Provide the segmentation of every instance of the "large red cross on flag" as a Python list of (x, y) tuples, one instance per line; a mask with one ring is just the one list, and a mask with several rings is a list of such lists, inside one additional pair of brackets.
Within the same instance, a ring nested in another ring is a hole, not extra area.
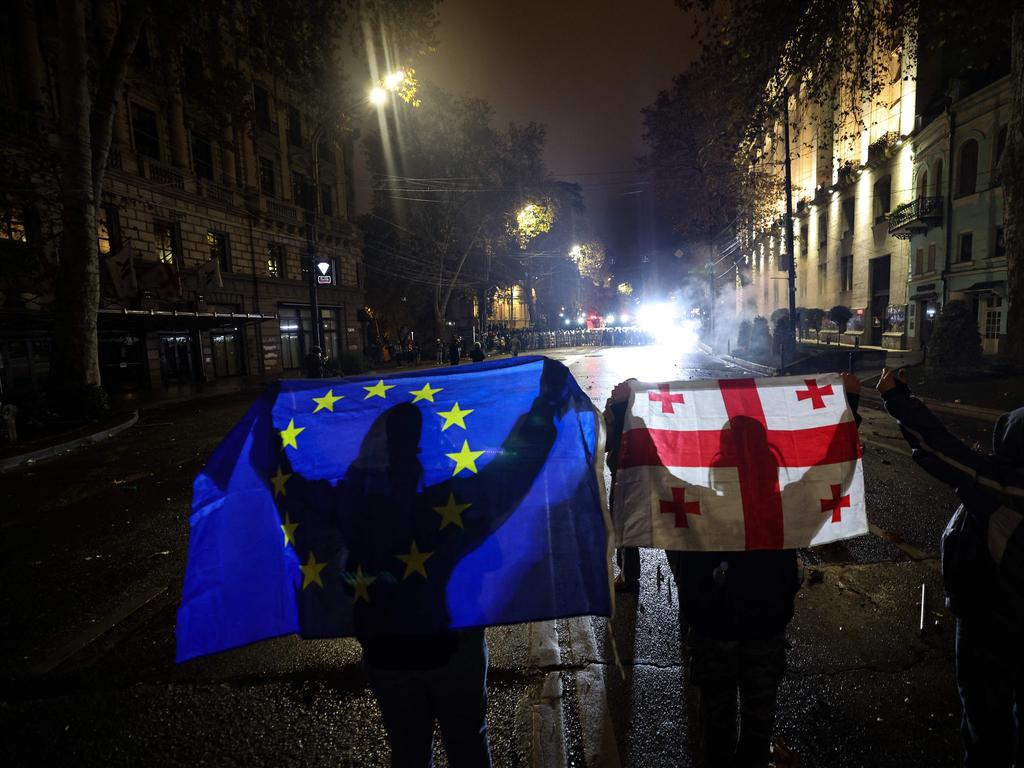
[(616, 543), (673, 550), (745, 550), (807, 547), (867, 533), (860, 442), (838, 373), (813, 377), (753, 378), (654, 383), (632, 381), (616, 476), (616, 498), (612, 513)]

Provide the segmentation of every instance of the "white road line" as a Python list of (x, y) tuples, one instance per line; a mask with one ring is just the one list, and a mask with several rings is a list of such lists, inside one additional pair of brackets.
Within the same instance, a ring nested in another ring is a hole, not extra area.
[(539, 768), (562, 766), (566, 764), (564, 721), (562, 703), (563, 691), (560, 674), (557, 668), (562, 664), (555, 621), (534, 622), (530, 627), (530, 638), (529, 665), (541, 668), (555, 668), (546, 675), (539, 698), (531, 702), (529, 715), (530, 739), (530, 765)]

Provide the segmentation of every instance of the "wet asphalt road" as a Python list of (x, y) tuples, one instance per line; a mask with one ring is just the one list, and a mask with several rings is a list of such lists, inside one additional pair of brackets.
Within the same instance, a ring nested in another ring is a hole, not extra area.
[[(173, 660), (173, 627), (185, 561), (190, 483), (215, 446), (256, 396), (252, 393), (146, 410), (138, 425), (114, 440), (63, 458), (0, 477), (2, 544), (0, 719), (8, 765), (387, 765), (388, 749), (373, 697), (367, 691), (354, 641), (303, 641), (286, 637), (175, 667)], [(865, 404), (862, 432), (871, 535), (803, 553), (809, 572), (790, 631), (790, 671), (780, 693), (777, 734), (804, 766), (953, 766), (959, 762), (958, 709), (952, 677), (951, 623), (942, 605), (936, 551), (939, 535), (954, 505), (954, 495), (917, 471), (889, 417)], [(640, 599), (621, 596), (614, 621), (587, 617), (488, 630), (491, 650), (489, 723), (496, 766), (555, 765), (693, 766), (687, 738), (690, 706), (674, 588), (663, 553), (644, 550)], [(734, 377), (746, 373), (699, 352), (683, 355), (640, 347), (557, 351), (599, 407), (617, 381), (630, 376), (650, 380)], [(971, 440), (987, 440), (986, 424), (946, 419), (953, 429)], [(925, 583), (929, 631), (918, 635), (920, 584)]]

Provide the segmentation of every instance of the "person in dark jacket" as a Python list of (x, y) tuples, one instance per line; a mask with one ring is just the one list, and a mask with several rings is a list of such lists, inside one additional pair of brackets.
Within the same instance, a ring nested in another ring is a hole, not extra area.
[[(767, 768), (770, 763), (778, 687), (786, 671), (786, 628), (793, 616), (795, 597), (802, 583), (802, 569), (795, 549), (781, 550), (666, 552), (676, 584), (681, 615), (688, 624), (689, 680), (698, 695), (697, 739), (705, 768)], [(777, 476), (778, 464), (761, 424), (752, 418), (738, 417), (729, 421), (749, 470)], [(858, 411), (861, 384), (853, 374), (842, 374), (848, 401), (858, 426), (861, 420)], [(628, 386), (618, 385), (605, 411), (630, 393)], [(741, 723), (737, 733), (737, 704)]]
[(322, 378), (324, 375), (324, 359), (322, 351), (319, 346), (312, 346), (309, 351), (304, 360), (304, 367), (307, 378)]
[(450, 365), (454, 366), (459, 364), (461, 356), (461, 340), (458, 336), (453, 335), (449, 343), (449, 348), (448, 352)]
[(1024, 407), (1000, 416), (993, 431), (993, 455), (986, 455), (971, 449), (956, 438), (906, 385), (906, 372), (883, 369), (877, 388), (882, 395), (886, 411), (896, 419), (913, 452), (914, 461), (933, 476), (952, 486), (962, 502), (948, 523), (941, 540), (941, 562), (947, 604), (956, 619), (955, 671), (962, 707), (961, 731), (967, 768), (1024, 766), (1024, 513)]
[(485, 359), (486, 355), (480, 342), (475, 342), (473, 348), (470, 353), (470, 357), (473, 362), (481, 362)]

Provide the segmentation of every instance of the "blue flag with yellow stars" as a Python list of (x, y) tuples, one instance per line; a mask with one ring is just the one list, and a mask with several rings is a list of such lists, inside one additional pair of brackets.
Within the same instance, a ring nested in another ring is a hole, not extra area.
[(178, 662), (277, 636), (298, 633), (307, 638), (351, 636), (369, 638), (432, 633), (461, 628), (610, 613), (609, 547), (600, 476), (601, 417), (564, 365), (538, 356), (374, 377), (327, 380), (283, 380), (271, 386), (219, 446), (194, 483), (188, 560), (177, 626)]

